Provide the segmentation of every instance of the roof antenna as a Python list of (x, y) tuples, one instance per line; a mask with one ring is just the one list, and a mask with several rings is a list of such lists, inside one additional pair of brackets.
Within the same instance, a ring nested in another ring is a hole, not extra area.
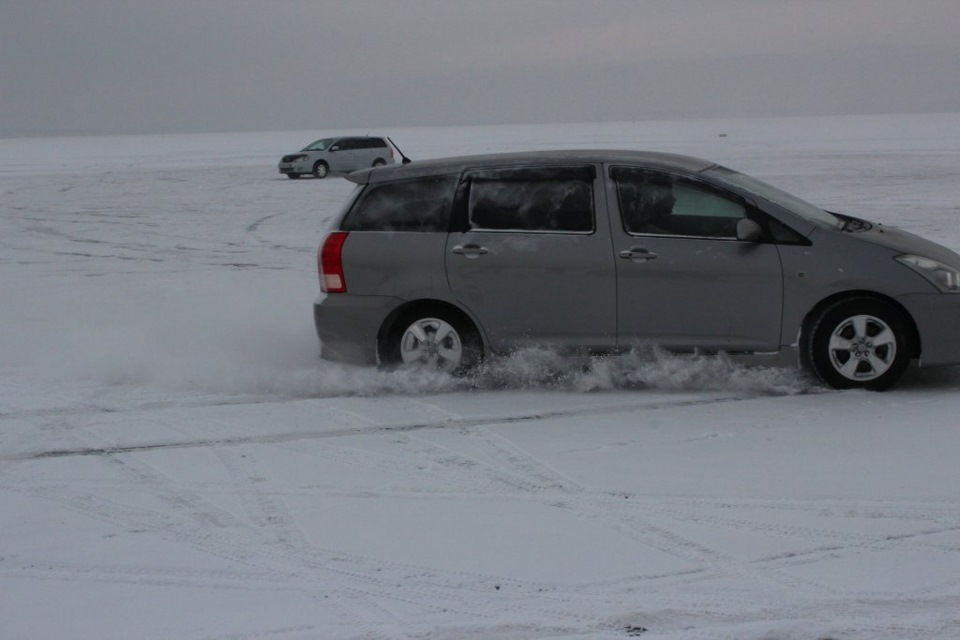
[(398, 152), (401, 157), (402, 164), (407, 164), (411, 162), (411, 159), (406, 156), (389, 136), (387, 139), (390, 143)]

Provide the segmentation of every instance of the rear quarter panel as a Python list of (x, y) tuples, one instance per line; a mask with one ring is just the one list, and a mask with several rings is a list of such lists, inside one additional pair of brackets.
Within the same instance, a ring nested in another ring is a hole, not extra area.
[(393, 231), (352, 231), (343, 246), (344, 277), (349, 295), (366, 295), (389, 296), (405, 301), (426, 298), (449, 299), (449, 289), (444, 269), (444, 253), (447, 237), (446, 233), (403, 232)]

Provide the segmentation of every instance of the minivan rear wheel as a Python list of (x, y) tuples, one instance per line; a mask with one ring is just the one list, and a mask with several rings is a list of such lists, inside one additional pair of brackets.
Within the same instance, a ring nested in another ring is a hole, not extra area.
[(804, 365), (823, 382), (832, 387), (840, 389), (858, 388), (879, 391), (887, 389), (901, 377), (912, 358), (912, 346), (907, 322), (902, 312), (892, 305), (879, 299), (861, 297), (839, 301), (827, 307), (815, 317), (801, 343), (801, 358)]
[(466, 373), (476, 368), (482, 360), (483, 351), (479, 334), (469, 321), (452, 312), (440, 307), (430, 307), (409, 311), (398, 318), (381, 354), (383, 364), (407, 367), (422, 367), (458, 375)]

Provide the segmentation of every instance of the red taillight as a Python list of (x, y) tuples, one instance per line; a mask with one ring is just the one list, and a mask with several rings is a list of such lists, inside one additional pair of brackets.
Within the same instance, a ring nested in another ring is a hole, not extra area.
[(341, 259), (341, 252), (348, 233), (339, 231), (329, 233), (324, 240), (318, 253), (318, 262), (321, 290), (327, 293), (346, 293), (346, 288)]

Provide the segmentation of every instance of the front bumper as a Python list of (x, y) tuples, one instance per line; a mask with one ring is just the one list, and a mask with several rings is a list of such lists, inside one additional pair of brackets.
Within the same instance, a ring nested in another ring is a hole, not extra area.
[(950, 293), (933, 293), (931, 294), (909, 294), (898, 298), (911, 315), (916, 324), (921, 344), (920, 365), (924, 367), (960, 364), (960, 294)]
[(307, 174), (312, 172), (312, 168), (301, 163), (281, 162), (278, 165), (278, 169), (281, 174)]

